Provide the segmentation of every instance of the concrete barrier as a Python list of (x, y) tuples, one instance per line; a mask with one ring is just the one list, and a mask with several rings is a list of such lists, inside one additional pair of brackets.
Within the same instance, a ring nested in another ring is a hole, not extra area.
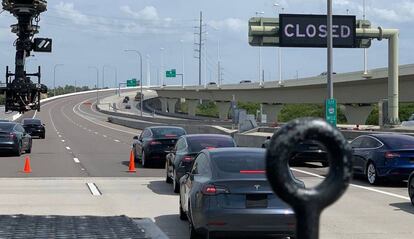
[(140, 120), (134, 120), (120, 117), (110, 116), (108, 118), (108, 122), (120, 125), (127, 127), (141, 130), (147, 127), (156, 126), (160, 126), (164, 125), (181, 127), (185, 129), (188, 134), (220, 134), (229, 135), (233, 136), (236, 131), (217, 126), (205, 125), (199, 125), (177, 124), (171, 123), (165, 124), (159, 123)]

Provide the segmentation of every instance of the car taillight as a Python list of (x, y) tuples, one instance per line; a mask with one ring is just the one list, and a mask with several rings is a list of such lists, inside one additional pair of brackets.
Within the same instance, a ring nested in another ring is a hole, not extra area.
[(243, 174), (263, 174), (267, 171), (263, 170), (241, 170), (240, 173)]
[(202, 189), (202, 193), (205, 195), (213, 195), (229, 193), (228, 189), (227, 188), (213, 185), (205, 185)]
[(13, 140), (16, 138), (16, 134), (14, 133), (10, 133), (10, 139)]
[(190, 156), (184, 156), (182, 160), (184, 162), (192, 162), (193, 160), (194, 159)]
[(159, 145), (162, 143), (157, 141), (156, 141), (152, 141), (151, 140), (150, 145)]
[(393, 152), (386, 152), (385, 154), (385, 158), (388, 159), (392, 159), (399, 158), (400, 156), (400, 154)]
[(216, 148), (214, 147), (210, 146), (205, 148), (208, 150), (211, 150)]

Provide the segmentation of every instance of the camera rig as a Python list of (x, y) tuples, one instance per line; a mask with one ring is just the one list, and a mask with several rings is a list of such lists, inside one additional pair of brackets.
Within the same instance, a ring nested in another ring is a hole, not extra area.
[[(38, 33), (40, 28), (38, 24), (40, 20), (40, 14), (47, 11), (47, 0), (3, 0), (2, 5), (4, 10), (9, 12), (19, 20), (17, 24), (11, 25), (11, 31), (17, 35), (17, 39), (14, 44), (16, 48), (15, 67), (15, 73), (9, 72), (9, 67), (6, 68), (6, 83), (0, 86), (0, 94), (5, 94), (6, 99), (5, 106), (5, 111), (17, 111), (21, 113), (32, 110), (36, 110), (40, 111), (40, 104), (41, 94), (46, 94), (48, 90), (46, 86), (41, 83), (41, 69), (39, 65), (38, 72), (30, 74), (25, 71), (26, 58), (31, 55), (31, 51), (42, 52), (52, 52), (52, 40), (47, 38), (33, 38)], [(37, 83), (31, 82), (31, 77), (37, 77)]]

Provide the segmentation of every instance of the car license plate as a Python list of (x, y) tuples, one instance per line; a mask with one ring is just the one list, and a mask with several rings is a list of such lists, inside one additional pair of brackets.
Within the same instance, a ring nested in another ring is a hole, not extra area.
[(268, 206), (268, 199), (267, 194), (247, 194), (246, 197), (246, 208), (267, 208)]

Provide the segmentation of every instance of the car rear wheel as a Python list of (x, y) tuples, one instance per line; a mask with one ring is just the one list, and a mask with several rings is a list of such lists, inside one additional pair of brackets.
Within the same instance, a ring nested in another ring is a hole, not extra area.
[(145, 156), (145, 151), (142, 152), (141, 163), (143, 168), (144, 168), (148, 167)]
[(329, 162), (323, 162), (321, 163), (323, 167), (329, 167)]
[(377, 184), (378, 183), (378, 179), (377, 170), (375, 166), (372, 162), (370, 162), (367, 167), (366, 172), (367, 179), (370, 184), (373, 185)]
[(206, 239), (206, 237), (196, 231), (192, 222), (190, 220), (189, 223), (189, 227), (190, 235), (190, 239)]
[(15, 152), (16, 156), (21, 156), (22, 152), (22, 144), (23, 143), (19, 142), (18, 146)]
[(184, 211), (182, 207), (181, 200), (180, 201), (179, 206), (180, 220), (184, 221), (188, 220), (187, 215)]
[(173, 181), (172, 179), (173, 183), (173, 187), (174, 193), (179, 193), (180, 191), (180, 186), (178, 181), (177, 183), (176, 173), (177, 172), (173, 171)]
[(412, 177), (409, 182), (408, 184), (408, 188), (409, 196), (411, 200), (412, 205), (414, 206), (414, 177)]
[(30, 143), (27, 150), (26, 149), (26, 153), (30, 154), (32, 149), (32, 143)]
[(166, 183), (171, 184), (173, 182), (170, 176), (169, 175), (169, 167), (167, 161), (166, 164), (166, 168), (165, 166), (166, 170)]

